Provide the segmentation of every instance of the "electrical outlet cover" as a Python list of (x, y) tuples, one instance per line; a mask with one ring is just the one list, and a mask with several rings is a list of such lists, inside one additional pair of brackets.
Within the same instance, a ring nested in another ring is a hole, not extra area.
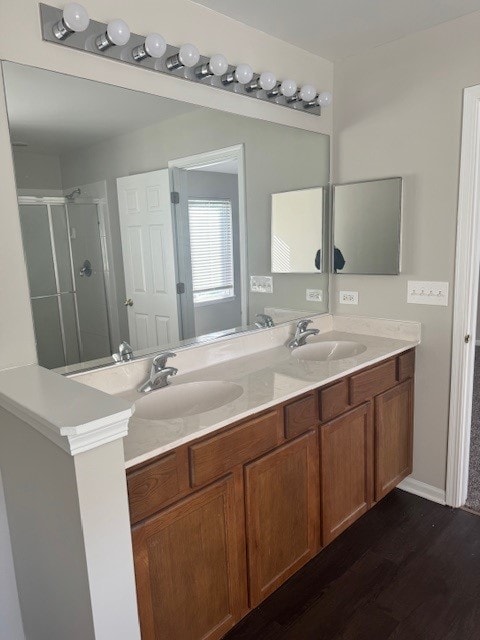
[(273, 293), (273, 278), (270, 276), (255, 276), (251, 275), (250, 278), (250, 291), (256, 293)]
[(407, 290), (407, 303), (432, 305), (439, 306), (448, 306), (448, 297), (449, 287), (448, 282), (428, 281), (408, 281)]
[(323, 291), (319, 289), (306, 289), (306, 300), (312, 302), (322, 302), (323, 300)]
[(339, 294), (339, 303), (342, 304), (358, 305), (358, 292), (356, 291), (340, 291)]

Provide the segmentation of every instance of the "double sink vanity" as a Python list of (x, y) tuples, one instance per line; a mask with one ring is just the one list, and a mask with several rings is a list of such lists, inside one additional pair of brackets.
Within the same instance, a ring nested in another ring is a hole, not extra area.
[(413, 396), (417, 324), (357, 319), (358, 333), (353, 332), (356, 320), (319, 316), (315, 320), (319, 335), (309, 335), (304, 344), (292, 349), (284, 345), (292, 338), (292, 326), (286, 325), (206, 346), (177, 352), (178, 374), (164, 387), (144, 394), (137, 390), (151, 361), (132, 362), (109, 370), (78, 374), (75, 380), (107, 390), (136, 405), (124, 446), (138, 603), (143, 640), (164, 637), (174, 640), (219, 638), (412, 472)]

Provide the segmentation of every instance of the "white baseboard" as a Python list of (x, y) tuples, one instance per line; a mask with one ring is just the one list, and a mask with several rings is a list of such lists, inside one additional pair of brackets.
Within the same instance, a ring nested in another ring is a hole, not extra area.
[(446, 504), (446, 491), (422, 482), (410, 477), (408, 477), (399, 484), (398, 488), (407, 492), (427, 499), (434, 502), (444, 505)]

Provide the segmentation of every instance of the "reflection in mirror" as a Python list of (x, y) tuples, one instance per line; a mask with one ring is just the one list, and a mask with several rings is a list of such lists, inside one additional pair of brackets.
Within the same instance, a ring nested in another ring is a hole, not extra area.
[(323, 236), (324, 188), (315, 188), (272, 194), (272, 238), (271, 245), (272, 273), (322, 273), (323, 249)]
[(333, 232), (334, 242), (333, 269), (334, 273), (393, 275), (398, 275), (400, 267), (400, 238), (401, 222), (402, 178), (385, 179), (338, 185), (333, 186)]
[[(293, 191), (329, 184), (329, 136), (314, 133), (12, 63), (3, 63), (3, 68), (22, 231), (39, 360), (44, 367), (70, 367), (68, 371), (111, 363), (121, 341), (131, 343), (136, 357), (256, 327), (257, 314), (269, 314), (277, 322), (328, 311), (328, 275), (315, 272), (302, 274), (272, 273), (270, 249), (270, 195), (286, 189)], [(322, 290), (323, 302), (306, 300), (306, 289)], [(251, 286), (252, 282), (271, 280), (272, 287)]]

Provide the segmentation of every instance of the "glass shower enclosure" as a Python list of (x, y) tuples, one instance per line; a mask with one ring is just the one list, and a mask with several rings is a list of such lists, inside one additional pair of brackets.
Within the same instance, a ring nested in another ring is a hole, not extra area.
[(99, 230), (98, 208), (95, 201), (84, 199), (80, 202), (73, 202), (61, 197), (40, 198), (25, 196), (19, 198), (20, 219), (28, 277), (39, 364), (47, 368), (55, 368), (104, 357), (111, 355), (109, 322), (104, 275), (105, 265)]

